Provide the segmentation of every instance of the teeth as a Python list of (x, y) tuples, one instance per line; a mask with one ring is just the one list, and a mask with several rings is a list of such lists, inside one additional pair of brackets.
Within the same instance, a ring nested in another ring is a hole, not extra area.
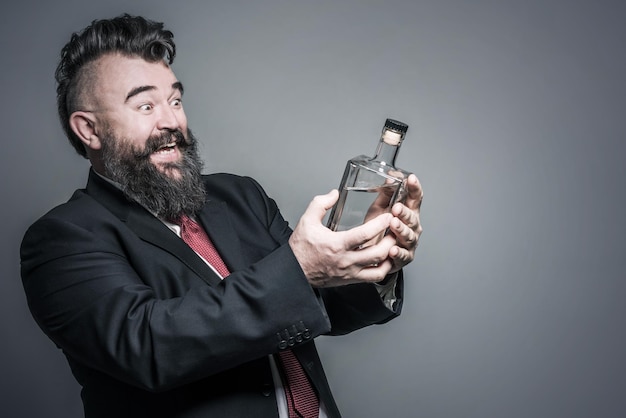
[(176, 145), (176, 143), (174, 142), (170, 143), (169, 143), (165, 145), (164, 145), (158, 149), (158, 151), (162, 151), (168, 149), (174, 148)]

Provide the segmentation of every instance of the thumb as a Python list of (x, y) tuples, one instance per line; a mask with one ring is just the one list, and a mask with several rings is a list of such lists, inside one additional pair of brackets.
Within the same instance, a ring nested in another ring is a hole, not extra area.
[(306, 210), (303, 216), (309, 216), (321, 221), (325, 215), (328, 210), (337, 202), (339, 195), (338, 191), (335, 188), (328, 193), (324, 195), (318, 195), (313, 198)]
[(368, 221), (361, 225), (346, 231), (343, 231), (348, 248), (354, 248), (362, 246), (386, 231), (393, 217), (390, 213), (385, 213), (380, 215), (379, 215), (373, 219)]

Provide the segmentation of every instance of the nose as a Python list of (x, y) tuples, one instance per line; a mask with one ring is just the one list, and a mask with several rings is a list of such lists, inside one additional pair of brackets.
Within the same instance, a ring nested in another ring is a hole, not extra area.
[(157, 128), (160, 130), (176, 130), (180, 129), (181, 125), (181, 118), (185, 116), (183, 116), (178, 114), (177, 112), (183, 112), (179, 110), (173, 109), (169, 106), (164, 106), (159, 114), (159, 118), (157, 122)]

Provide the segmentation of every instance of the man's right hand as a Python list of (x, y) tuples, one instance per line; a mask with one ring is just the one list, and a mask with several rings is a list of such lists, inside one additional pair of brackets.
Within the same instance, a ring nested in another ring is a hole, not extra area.
[(362, 282), (378, 282), (385, 278), (393, 266), (389, 256), (389, 251), (396, 243), (395, 237), (390, 233), (376, 244), (361, 248), (374, 238), (387, 230), (393, 217), (390, 213), (381, 214), (362, 225), (346, 231), (334, 232), (322, 224), (325, 213), (334, 205), (338, 198), (338, 190), (333, 190), (327, 194), (314, 197), (296, 226), (289, 240), (289, 244), (309, 282), (314, 287), (330, 287)]

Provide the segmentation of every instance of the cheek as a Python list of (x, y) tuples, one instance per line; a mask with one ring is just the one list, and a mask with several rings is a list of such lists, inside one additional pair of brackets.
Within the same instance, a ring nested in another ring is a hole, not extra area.
[(125, 115), (118, 119), (114, 129), (118, 137), (124, 138), (127, 142), (131, 143), (136, 147), (138, 146), (143, 147), (147, 139), (155, 133), (155, 124), (151, 118), (142, 118), (135, 115)]
[(129, 133), (128, 138), (131, 139), (135, 146), (143, 148), (147, 140), (152, 136), (160, 134), (160, 131), (157, 129), (155, 124), (148, 121), (139, 119), (139, 120), (136, 119), (134, 124), (129, 127)]

